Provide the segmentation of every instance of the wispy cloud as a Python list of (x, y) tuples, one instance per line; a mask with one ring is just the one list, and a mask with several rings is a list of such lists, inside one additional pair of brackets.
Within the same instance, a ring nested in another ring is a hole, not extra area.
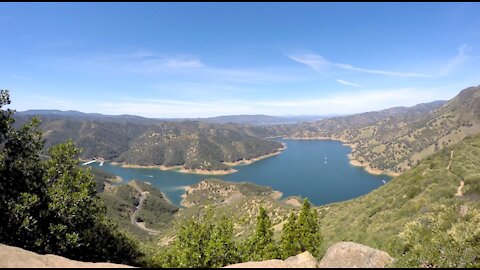
[(366, 73), (383, 75), (403, 77), (434, 77), (431, 75), (417, 73), (392, 71), (371, 69), (356, 67), (349, 64), (337, 63), (329, 61), (323, 57), (319, 55), (312, 53), (302, 53), (300, 54), (287, 54), (286, 56), (295, 61), (306, 65), (315, 70), (319, 72), (324, 72), (333, 67), (342, 69), (347, 70), (356, 71)]
[(451, 97), (447, 95), (439, 94), (437, 89), (401, 88), (403, 89), (385, 89), (348, 92), (330, 95), (320, 98), (311, 98), (257, 101), (249, 100), (206, 100), (193, 102), (189, 101), (156, 99), (132, 99), (125, 101), (102, 103), (97, 104), (97, 110), (115, 114), (127, 113), (155, 117), (203, 117), (238, 114), (267, 114), (272, 115), (299, 114), (350, 114), (383, 109), (398, 106), (412, 106), (419, 103)]
[(327, 60), (321, 56), (316, 54), (308, 53), (304, 54), (297, 54), (287, 55), (289, 58), (297, 62), (304, 64), (308, 66), (314, 70), (319, 72), (323, 72), (329, 69), (334, 63), (332, 63)]
[(384, 75), (390, 76), (407, 77), (419, 77), (430, 78), (435, 76), (425, 74), (415, 73), (402, 72), (390, 71), (382, 70), (368, 69), (356, 67), (349, 64), (345, 64), (335, 63), (335, 67), (336, 66), (343, 69), (362, 72), (366, 73)]
[(437, 78), (448, 75), (451, 72), (467, 62), (472, 57), (469, 53), (472, 47), (468, 44), (463, 44), (458, 48), (458, 52), (454, 57), (447, 61), (445, 65), (437, 72), (432, 74), (427, 74), (411, 72), (403, 72), (384, 70), (364, 68), (355, 66), (348, 64), (332, 62), (317, 54), (309, 53), (287, 54), (286, 56), (292, 60), (306, 65), (318, 72), (324, 73), (333, 68), (360, 72), (365, 73), (401, 77)]
[(285, 82), (300, 81), (311, 79), (311, 75), (307, 75), (297, 69), (273, 67), (253, 68), (236, 68), (212, 66), (206, 63), (198, 57), (190, 54), (184, 54), (168, 55), (160, 54), (146, 50), (129, 50), (117, 52), (107, 52), (71, 57), (67, 59), (63, 58), (53, 61), (48, 58), (46, 62), (52, 62), (56, 63), (58, 68), (69, 68), (88, 73), (99, 74), (105, 74), (107, 73), (116, 75), (120, 74), (146, 76), (154, 76), (158, 78), (163, 75), (168, 76), (168, 80), (172, 80), (179, 79), (173, 76), (180, 76), (182, 81), (189, 80), (239, 83), (254, 84), (269, 84)]
[(131, 51), (115, 53), (104, 53), (92, 56), (88, 56), (83, 59), (74, 59), (88, 66), (107, 69), (113, 71), (136, 73), (144, 73), (175, 72), (190, 69), (197, 69), (205, 66), (199, 58), (189, 55), (182, 55), (184, 54), (168, 56), (157, 54), (144, 50), (134, 50), (136, 51)]
[(337, 82), (344, 85), (356, 87), (362, 87), (361, 85), (354, 83), (339, 79), (336, 79)]
[(439, 76), (444, 76), (448, 74), (454, 70), (456, 68), (467, 62), (471, 57), (469, 53), (471, 50), (471, 46), (467, 44), (462, 44), (458, 49), (458, 53), (451, 59), (445, 65), (439, 72)]

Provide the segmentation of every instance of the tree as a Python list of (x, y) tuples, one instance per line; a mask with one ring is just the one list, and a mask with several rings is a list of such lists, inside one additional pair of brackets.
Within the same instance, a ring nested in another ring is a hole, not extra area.
[(323, 239), (320, 232), (320, 227), (317, 213), (315, 209), (312, 209), (309, 200), (305, 198), (300, 213), (298, 220), (297, 230), (298, 240), (301, 252), (308, 251), (314, 256), (320, 256), (319, 252), (321, 251), (322, 239)]
[(172, 247), (166, 252), (155, 256), (153, 266), (170, 267), (180, 267), (205, 268), (220, 267), (231, 264), (238, 263), (240, 259), (233, 233), (233, 222), (224, 216), (216, 223), (213, 219), (213, 214), (209, 209), (203, 217), (193, 218), (182, 224), (177, 234), (177, 237)]
[(313, 210), (308, 199), (304, 199), (298, 220), (292, 212), (282, 230), (281, 242), (282, 258), (285, 259), (291, 256), (293, 256), (305, 251), (309, 251), (313, 256), (318, 256), (322, 245), (322, 238), (319, 225), (318, 216), (314, 208)]
[(289, 257), (297, 254), (301, 251), (298, 239), (298, 234), (297, 219), (294, 213), (291, 213), (288, 219), (286, 224), (283, 226), (280, 246), (281, 246), (282, 259), (285, 259)]
[[(43, 148), (42, 134), (39, 128), (40, 121), (36, 118), (17, 129), (13, 126), (13, 110), (0, 110), (0, 221), (0, 243), (17, 246), (40, 253), (50, 253), (62, 255), (74, 259), (94, 261), (110, 261), (122, 263), (135, 263), (140, 254), (134, 241), (119, 231), (117, 226), (107, 220), (105, 207), (96, 196), (95, 185), (91, 173), (78, 168), (78, 151), (72, 141), (52, 147), (48, 152), (49, 156), (45, 160), (41, 159)], [(0, 109), (10, 103), (8, 90), (0, 90)]]
[(224, 216), (223, 216), (218, 224), (216, 224), (211, 232), (206, 252), (209, 267), (220, 267), (231, 264), (239, 262), (240, 258), (238, 250), (236, 244), (234, 240), (234, 230), (232, 221)]
[(48, 205), (49, 211), (49, 230), (52, 237), (47, 245), (47, 249), (61, 254), (70, 252), (74, 249), (89, 244), (82, 241), (82, 236), (83, 232), (93, 227), (98, 220), (101, 209), (100, 204), (96, 195), (96, 186), (92, 175), (88, 172), (79, 168), (77, 159), (78, 151), (71, 140), (63, 144), (57, 145), (49, 149), (48, 153), (50, 157), (46, 162), (46, 179), (50, 201)]
[(256, 228), (252, 235), (245, 241), (244, 246), (243, 257), (244, 255), (244, 261), (256, 261), (273, 259), (278, 257), (278, 250), (274, 243), (273, 236), (273, 231), (271, 227), (271, 222), (266, 211), (263, 207), (260, 207), (259, 212), (256, 219)]
[[(39, 121), (36, 117), (17, 130), (13, 126), (13, 110), (0, 110), (0, 219), (3, 223), (0, 227), (0, 242), (25, 248), (37, 248), (44, 243), (36, 237), (42, 235), (44, 215), (47, 209), (47, 197), (46, 186), (43, 180), (44, 172), (40, 156), (43, 146), (39, 129)], [(0, 109), (10, 103), (8, 90), (0, 90)]]

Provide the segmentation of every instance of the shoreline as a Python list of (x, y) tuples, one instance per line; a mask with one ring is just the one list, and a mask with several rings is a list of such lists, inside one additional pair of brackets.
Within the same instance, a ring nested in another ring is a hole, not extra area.
[(385, 170), (384, 171), (370, 167), (369, 163), (363, 163), (353, 158), (351, 154), (348, 154), (349, 161), (350, 165), (357, 167), (363, 167), (364, 170), (371, 174), (376, 175), (387, 175), (391, 177), (395, 177), (400, 175), (400, 173), (395, 173), (388, 170), (389, 171)]
[(190, 186), (183, 186), (184, 192), (181, 196), (182, 200), (181, 198), (180, 205), (183, 207), (188, 208), (195, 205), (195, 204), (190, 203), (186, 201), (186, 199), (188, 196), (188, 194), (194, 189)]
[(283, 147), (278, 149), (274, 152), (269, 154), (262, 155), (255, 158), (247, 159), (243, 159), (238, 161), (232, 162), (223, 162), (224, 165), (231, 166), (248, 165), (261, 160), (277, 155), (283, 152), (287, 147), (285, 143), (282, 143)]
[(283, 197), (283, 193), (282, 192), (277, 190), (273, 190), (273, 191), (272, 195), (271, 195), (274, 200), (279, 200)]
[(111, 162), (110, 164), (119, 166), (125, 168), (137, 168), (156, 169), (165, 170), (163, 171), (172, 170), (182, 173), (188, 173), (204, 175), (224, 175), (233, 173), (237, 171), (237, 170), (230, 168), (226, 170), (217, 170), (195, 169), (188, 169), (186, 168), (182, 165), (175, 166), (155, 165), (138, 165), (123, 163), (115, 162)]

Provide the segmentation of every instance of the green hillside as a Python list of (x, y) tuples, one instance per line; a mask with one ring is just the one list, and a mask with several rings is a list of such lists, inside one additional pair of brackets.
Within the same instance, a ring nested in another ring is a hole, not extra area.
[[(319, 207), (322, 232), (327, 246), (338, 241), (353, 241), (384, 250), (398, 258), (401, 254), (402, 243), (399, 238), (399, 233), (404, 231), (406, 224), (413, 221), (420, 221), (429, 214), (434, 214), (446, 207), (454, 206), (457, 212), (480, 210), (480, 136), (466, 138), (456, 145), (444, 149), (438, 153), (428, 157), (421, 161), (418, 166), (408, 170), (385, 185), (362, 197), (348, 201)], [(464, 185), (457, 195), (462, 180)]]

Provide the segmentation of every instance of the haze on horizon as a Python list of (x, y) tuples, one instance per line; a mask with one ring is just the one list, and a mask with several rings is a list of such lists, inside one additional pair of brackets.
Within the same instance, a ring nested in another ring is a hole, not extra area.
[(3, 38), (0, 44), (0, 89), (10, 89), (13, 108), (20, 111), (32, 109), (54, 109), (118, 115), (125, 114), (159, 118), (189, 118), (245, 114), (286, 115), (319, 115), (348, 114), (450, 99), (462, 89), (480, 84), (479, 56), (480, 32), (478, 25), (479, 3), (473, 3), (264, 3), (206, 4), (188, 3), (0, 3), (0, 34)]

